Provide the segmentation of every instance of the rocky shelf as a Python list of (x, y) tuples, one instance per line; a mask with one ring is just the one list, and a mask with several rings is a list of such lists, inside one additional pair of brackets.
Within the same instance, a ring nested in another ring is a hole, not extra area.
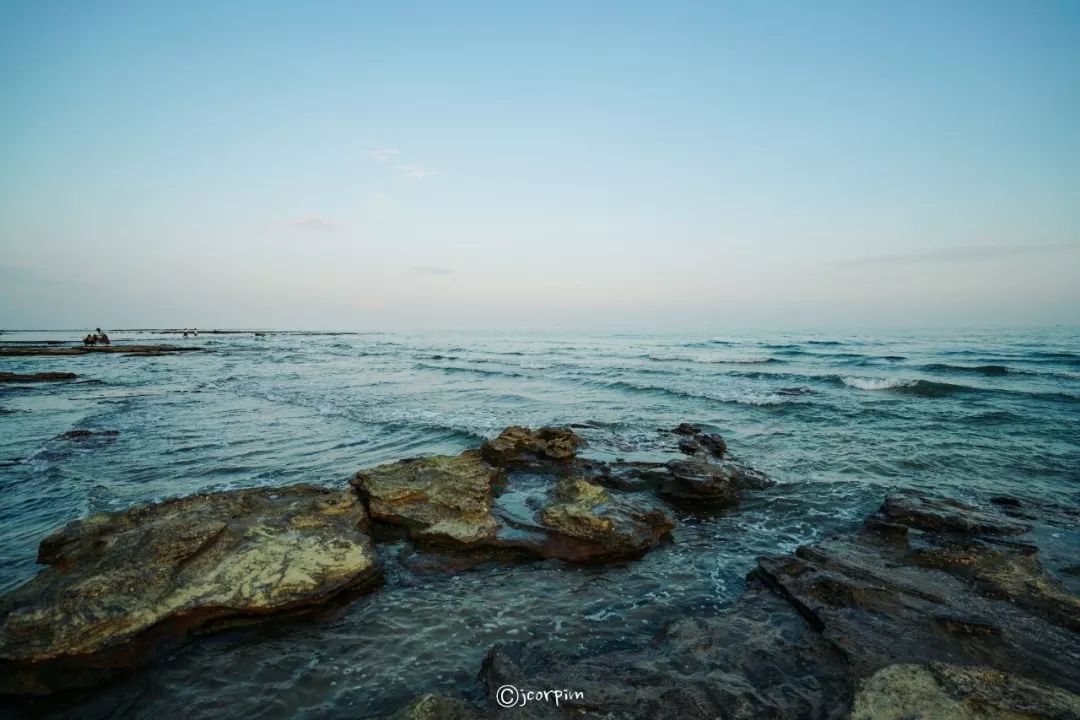
[(22, 374), (7, 372), (0, 372), (0, 383), (23, 383), (46, 382), (65, 381), (77, 379), (76, 373), (64, 372), (47, 372)]
[(105, 346), (87, 346), (83, 345), (61, 346), (47, 345), (25, 346), (0, 346), (0, 357), (53, 356), (67, 356), (97, 354), (110, 354), (145, 355), (150, 356), (189, 352), (206, 351), (206, 348), (194, 346), (160, 345), (133, 345), (116, 344)]
[[(0, 693), (36, 696), (99, 682), (182, 644), (196, 632), (247, 623), (353, 597), (374, 589), (383, 574), (376, 545), (385, 532), (423, 547), (423, 556), (445, 558), (433, 571), (465, 572), (476, 559), (511, 562), (524, 558), (554, 558), (573, 563), (625, 562), (669, 541), (676, 515), (735, 505), (741, 495), (772, 484), (768, 477), (727, 457), (724, 439), (685, 424), (667, 432), (685, 458), (663, 462), (602, 462), (577, 456), (583, 440), (570, 429), (510, 427), (481, 446), (454, 456), (415, 457), (359, 471), (346, 489), (297, 486), (202, 494), (78, 520), (43, 540), (37, 560), (48, 567), (0, 600)], [(589, 657), (561, 657), (537, 643), (506, 643), (489, 649), (470, 700), (426, 695), (400, 710), (400, 718), (435, 720), (584, 717), (609, 718), (937, 718), (1009, 720), (1080, 717), (1080, 600), (1040, 565), (1031, 525), (1046, 510), (1001, 497), (987, 508), (913, 493), (895, 493), (855, 532), (758, 560), (741, 601), (719, 616), (677, 618), (645, 647)], [(560, 702), (500, 708), (496, 694), (506, 684), (519, 688), (568, 688), (581, 694)]]

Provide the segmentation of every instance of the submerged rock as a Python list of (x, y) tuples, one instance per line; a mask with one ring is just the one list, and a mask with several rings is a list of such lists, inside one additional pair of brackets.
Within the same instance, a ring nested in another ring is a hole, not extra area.
[(0, 382), (13, 383), (24, 383), (74, 380), (78, 377), (75, 373), (65, 372), (45, 372), (26, 374), (20, 374), (8, 372), (0, 372)]
[(584, 445), (584, 441), (569, 428), (557, 427), (545, 427), (534, 431), (520, 426), (507, 427), (497, 438), (485, 442), (480, 450), (484, 458), (494, 465), (505, 468), (522, 467), (550, 464), (565, 464), (574, 460), (578, 448)]
[[(495, 692), (505, 684), (528, 688), (571, 688), (583, 696), (565, 703), (558, 712), (587, 717), (654, 718), (844, 718), (937, 718), (1018, 720), (1080, 718), (1080, 622), (1080, 601), (1038, 565), (1036, 546), (1002, 538), (1017, 531), (1013, 523), (993, 510), (942, 499), (904, 493), (890, 496), (860, 531), (799, 548), (794, 555), (762, 558), (748, 578), (748, 591), (730, 610), (714, 618), (685, 618), (671, 624), (645, 647), (576, 659), (562, 657), (535, 643), (498, 645), (490, 651), (480, 671), (491, 713), (497, 715)], [(560, 717), (554, 708), (537, 702), (514, 710), (517, 718)]]
[(767, 488), (775, 483), (762, 473), (730, 460), (712, 461), (697, 458), (685, 460), (675, 460), (664, 463), (649, 463), (639, 462), (611, 464), (598, 479), (610, 486), (629, 491), (650, 490), (663, 497), (682, 504), (705, 505), (713, 507), (731, 505), (737, 502), (742, 490)]
[(115, 437), (119, 435), (119, 430), (107, 430), (95, 431), (84, 429), (75, 429), (59, 434), (55, 439), (68, 440), (77, 440), (92, 437)]
[(132, 508), (124, 512), (98, 514), (73, 523), (47, 537), (39, 547), (38, 562), (51, 566), (0, 599), (0, 694), (43, 694), (65, 687), (91, 684), (177, 645), (197, 629), (262, 618), (272, 614), (323, 603), (347, 590), (367, 589), (381, 576), (381, 568), (367, 533), (367, 515), (353, 492), (298, 485), (289, 487), (202, 494)]

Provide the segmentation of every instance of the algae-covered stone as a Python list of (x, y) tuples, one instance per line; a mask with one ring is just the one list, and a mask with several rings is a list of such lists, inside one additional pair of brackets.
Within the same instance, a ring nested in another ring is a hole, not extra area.
[(174, 646), (196, 628), (319, 604), (346, 590), (364, 588), (376, 581), (382, 571), (366, 531), (368, 518), (353, 492), (300, 485), (282, 488), (245, 490), (196, 495), (94, 516), (70, 524), (42, 541), (37, 561), (51, 566), (0, 600), (0, 693), (44, 694), (65, 686), (90, 684), (118, 669), (138, 664), (154, 653)]
[(409, 528), (412, 535), (418, 539), (469, 547), (476, 546), (494, 538), (499, 525), (491, 512), (494, 485), (502, 476), (502, 472), (483, 461), (478, 451), (467, 451), (457, 456), (437, 456), (399, 461), (358, 472), (352, 483), (367, 501), (369, 511), (374, 518)]
[(481, 449), (482, 456), (489, 462), (500, 467), (523, 467), (540, 464), (563, 464), (571, 462), (575, 459), (578, 448), (584, 445), (584, 441), (569, 428), (561, 427), (545, 427), (534, 431), (520, 426), (509, 426), (494, 439), (484, 443)]
[(933, 663), (927, 666), (915, 664), (895, 664), (882, 669), (862, 683), (854, 699), (851, 720), (910, 720), (916, 718), (939, 720), (1062, 720), (1080, 717), (1080, 697), (1065, 690), (985, 667)]
[(675, 522), (669, 514), (639, 501), (632, 502), (622, 498), (615, 498), (601, 486), (584, 478), (570, 477), (561, 480), (553, 493), (555, 502), (542, 509), (541, 518), (543, 524), (559, 536), (582, 542), (572, 543), (576, 548), (572, 553), (568, 548), (570, 543), (548, 543), (559, 547), (561, 556), (581, 560), (597, 557), (612, 558), (639, 555), (654, 545), (675, 526)]

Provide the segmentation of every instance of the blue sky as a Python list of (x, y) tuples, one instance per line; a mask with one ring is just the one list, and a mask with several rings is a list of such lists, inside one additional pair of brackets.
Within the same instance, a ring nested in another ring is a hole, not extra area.
[(0, 2), (0, 327), (241, 326), (331, 328), (773, 328), (1076, 323), (1080, 312), (1080, 2), (766, 2), (708, 3)]

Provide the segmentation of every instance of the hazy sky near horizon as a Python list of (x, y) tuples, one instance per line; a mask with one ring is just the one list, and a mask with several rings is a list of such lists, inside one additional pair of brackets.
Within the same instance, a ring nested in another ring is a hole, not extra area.
[(101, 2), (0, 0), (0, 327), (139, 327), (700, 329), (1049, 324), (1080, 322), (1080, 2), (502, 2)]

